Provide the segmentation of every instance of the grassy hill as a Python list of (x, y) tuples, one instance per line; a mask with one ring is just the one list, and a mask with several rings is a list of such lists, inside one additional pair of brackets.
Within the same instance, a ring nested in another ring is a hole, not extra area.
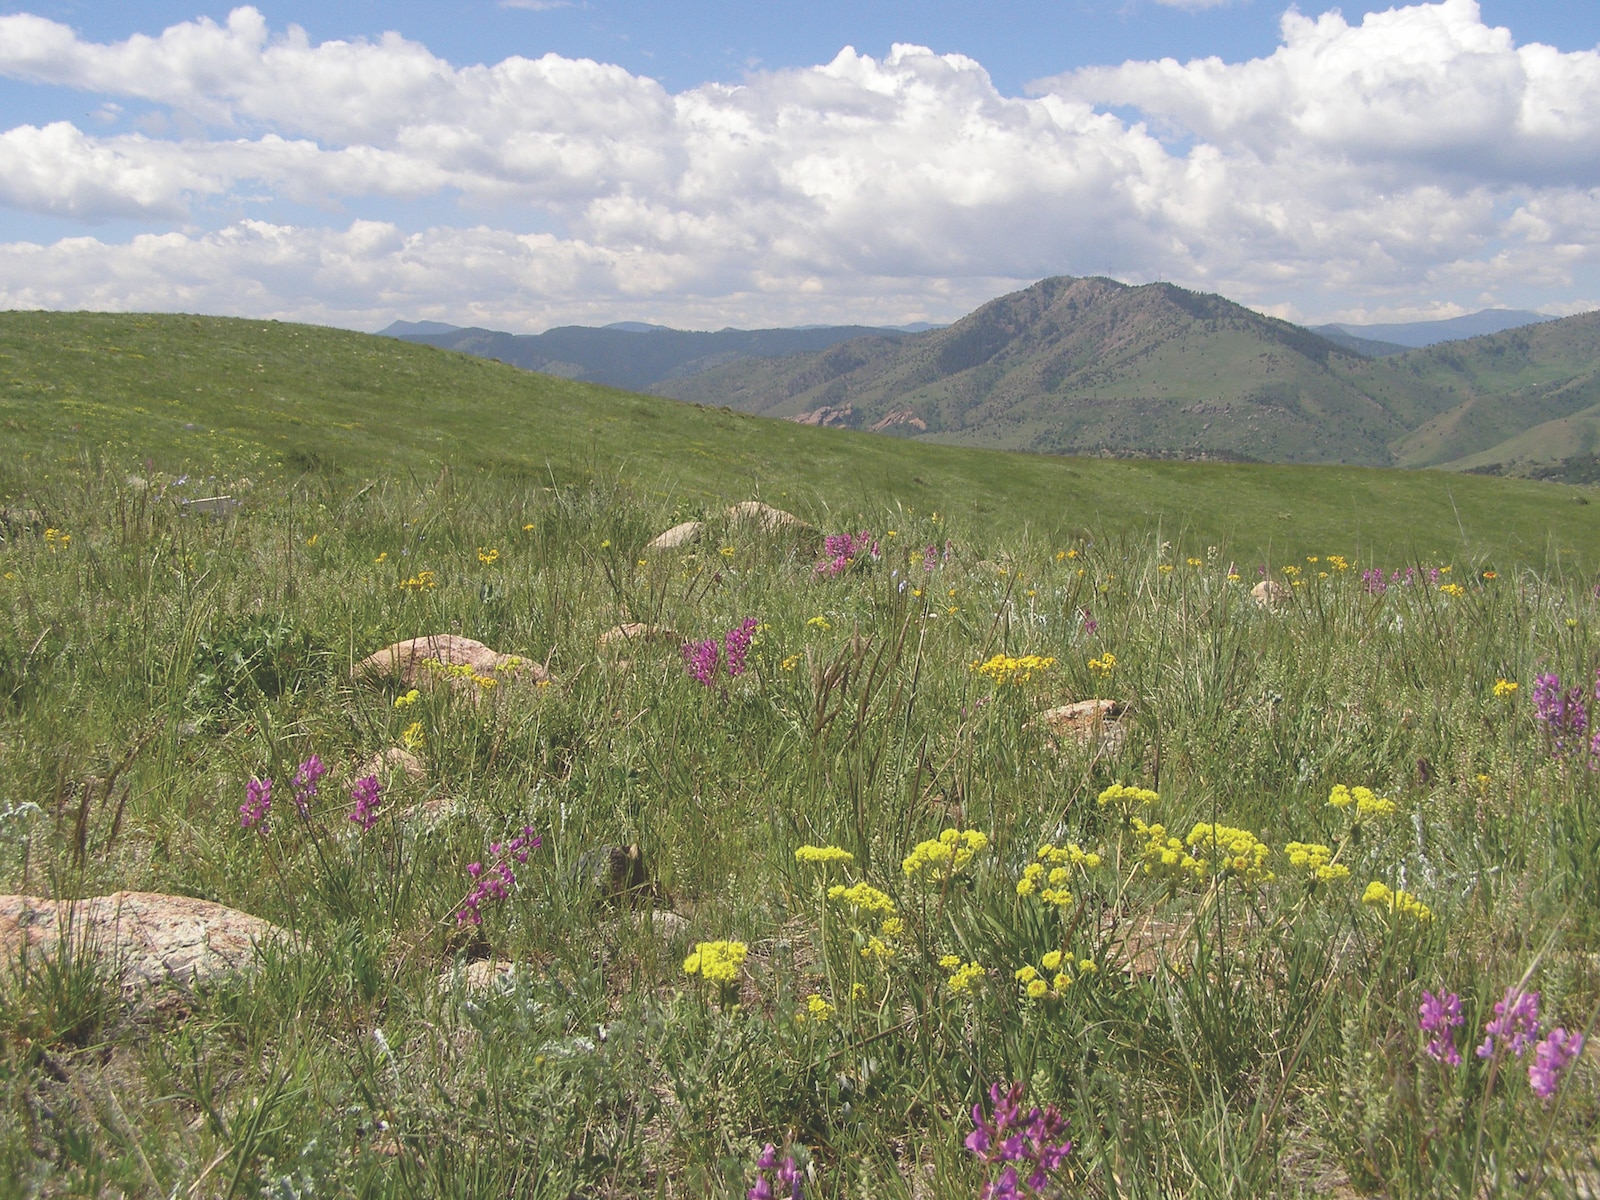
[(120, 471), (161, 470), (216, 476), (223, 482), (281, 472), (364, 478), (434, 478), (444, 466), (549, 487), (605, 479), (647, 498), (664, 516), (759, 494), (833, 528), (865, 508), (939, 509), (974, 538), (1024, 523), (1047, 534), (1156, 535), (1251, 555), (1374, 554), (1393, 560), (1440, 556), (1543, 562), (1550, 551), (1575, 553), (1590, 563), (1600, 542), (1600, 510), (1581, 491), (1523, 481), (1363, 469), (1057, 458), (933, 445), (773, 421), (522, 372), (491, 361), (347, 331), (255, 321), (181, 316), (12, 312), (0, 315), (0, 489), (47, 506), (51, 484), (95, 457)]
[(826, 405), (854, 428), (873, 428), (926, 440), (1060, 453), (1132, 452), (1277, 461), (1388, 464), (1387, 443), (1407, 430), (1342, 375), (1340, 366), (1363, 361), (1359, 355), (1294, 325), (1254, 313), (1219, 296), (1190, 292), (1165, 283), (1133, 288), (1108, 279), (1056, 277), (991, 302), (947, 328), (904, 339), (864, 339), (806, 356), (735, 363), (657, 387), (664, 394), (792, 418)]

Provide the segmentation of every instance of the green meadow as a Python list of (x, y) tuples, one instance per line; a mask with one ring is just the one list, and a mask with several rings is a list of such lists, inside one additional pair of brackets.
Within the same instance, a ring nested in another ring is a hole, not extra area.
[[(20, 1196), (727, 1197), (792, 1193), (786, 1162), (806, 1197), (1591, 1196), (1600, 1188), (1600, 775), (1588, 715), (1596, 712), (1595, 506), (1583, 489), (1438, 473), (1043, 458), (943, 448), (782, 424), (519, 373), (492, 363), (332, 330), (195, 317), (0, 315), (0, 892), (73, 901), (126, 889), (211, 900), (276, 925), (246, 968), (191, 987), (123, 988), (116, 949), (62, 933), (71, 952), (15, 954), (0, 971), (0, 1174)], [(404, 682), (355, 669), (391, 642), (448, 632), (516, 657), (503, 668), (439, 664)], [(731, 523), (725, 505), (756, 497), (800, 515), (809, 530)], [(650, 539), (687, 518), (705, 522), (698, 541), (652, 552)], [(659, 637), (605, 641), (624, 621), (656, 626)], [(219, 494), (239, 504), (215, 516), (188, 502)], [(1106, 700), (1097, 723), (1060, 710)]]

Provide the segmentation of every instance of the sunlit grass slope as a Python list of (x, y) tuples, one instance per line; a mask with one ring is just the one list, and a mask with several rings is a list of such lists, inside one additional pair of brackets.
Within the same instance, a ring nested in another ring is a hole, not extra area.
[(939, 509), (977, 528), (1025, 522), (1046, 530), (1147, 533), (1229, 545), (1238, 553), (1376, 552), (1386, 556), (1537, 560), (1571, 553), (1587, 565), (1600, 541), (1600, 510), (1572, 489), (1520, 481), (1360, 469), (1062, 459), (927, 445), (766, 420), (522, 372), (500, 364), (347, 331), (267, 322), (168, 315), (17, 313), (0, 314), (0, 449), (9, 461), (26, 464), (34, 490), (52, 469), (70, 473), (88, 456), (114, 465), (219, 475), (313, 472), (351, 477), (434, 476), (443, 467), (564, 483), (602, 477), (684, 509), (759, 495), (815, 517), (889, 505)]

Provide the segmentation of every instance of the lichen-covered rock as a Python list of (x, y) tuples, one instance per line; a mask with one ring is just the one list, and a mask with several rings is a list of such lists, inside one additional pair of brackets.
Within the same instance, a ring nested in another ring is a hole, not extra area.
[(1125, 706), (1117, 700), (1096, 698), (1053, 708), (1039, 714), (1038, 722), (1053, 739), (1072, 740), (1083, 746), (1095, 746), (1108, 750), (1119, 748), (1126, 739), (1126, 729), (1119, 719), (1125, 710)]
[(599, 651), (610, 653), (639, 649), (649, 645), (677, 647), (681, 646), (684, 639), (675, 631), (667, 627), (637, 622), (627, 622), (605, 632), (596, 640)]
[(644, 549), (649, 552), (656, 553), (679, 549), (698, 541), (704, 532), (705, 526), (703, 522), (691, 520), (679, 524), (662, 533), (647, 543)]
[(285, 936), (285, 931), (265, 920), (218, 904), (190, 897), (121, 890), (105, 896), (70, 901), (18, 895), (0, 896), (0, 950), (7, 966), (16, 966), (22, 955), (50, 957), (58, 953), (65, 937), (75, 955), (92, 954), (114, 974), (125, 992), (135, 992), (169, 983), (184, 989), (254, 965), (258, 946)]

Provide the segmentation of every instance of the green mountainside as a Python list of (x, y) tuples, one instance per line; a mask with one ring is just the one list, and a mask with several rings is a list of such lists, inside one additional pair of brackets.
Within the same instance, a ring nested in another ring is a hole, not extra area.
[(1290, 323), (1262, 316), (1222, 298), (1159, 283), (1134, 288), (1106, 279), (1057, 277), (991, 302), (945, 329), (899, 339), (859, 339), (812, 355), (732, 364), (657, 387), (663, 394), (777, 416), (814, 419), (930, 440), (1058, 453), (1123, 453), (1306, 462), (1388, 464), (1388, 443), (1407, 430), (1350, 382), (1340, 368), (1364, 362), (1359, 355)]
[(1391, 562), (1445, 555), (1506, 564), (1574, 554), (1590, 565), (1600, 541), (1600, 510), (1581, 490), (1519, 480), (1351, 468), (1059, 458), (936, 445), (774, 421), (525, 372), (488, 360), (343, 330), (257, 321), (186, 316), (0, 312), (0, 495), (49, 511), (51, 479), (84, 471), (189, 473), (232, 488), (245, 476), (288, 473), (363, 480), (435, 479), (441, 470), (484, 473), (544, 486), (617, 485), (669, 512), (692, 513), (758, 495), (834, 530), (860, 511), (891, 507), (940, 512), (967, 538), (1025, 523), (1055, 536), (1158, 537), (1238, 555), (1357, 554)]
[(919, 440), (1058, 453), (1472, 468), (1524, 474), (1594, 450), (1600, 435), (1600, 312), (1401, 353), (1347, 337), (1335, 341), (1214, 296), (1159, 283), (1134, 288), (1108, 280), (1059, 277), (995, 300), (945, 329), (897, 339), (866, 337), (811, 354), (735, 362), (655, 387), (659, 393), (790, 419), (891, 433)]

